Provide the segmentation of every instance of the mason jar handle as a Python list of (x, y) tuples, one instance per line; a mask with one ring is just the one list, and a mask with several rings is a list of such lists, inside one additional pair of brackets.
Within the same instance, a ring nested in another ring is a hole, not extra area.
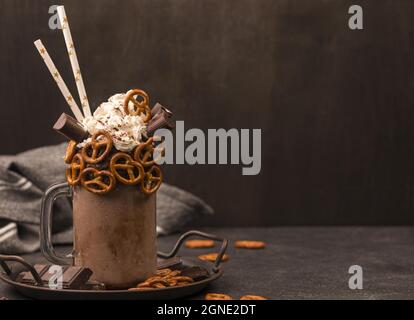
[(173, 249), (169, 253), (157, 252), (157, 256), (161, 258), (168, 259), (174, 257), (178, 252), (182, 246), (182, 245), (187, 238), (195, 236), (207, 239), (216, 241), (221, 242), (221, 247), (214, 263), (213, 271), (216, 273), (219, 271), (220, 264), (228, 246), (228, 241), (227, 239), (203, 232), (195, 230), (191, 230), (182, 235), (177, 241)]
[(65, 256), (57, 254), (53, 248), (52, 239), (52, 221), (53, 205), (56, 200), (61, 197), (72, 197), (72, 190), (67, 183), (59, 183), (51, 186), (47, 189), (42, 199), (41, 209), (40, 224), (40, 244), (41, 250), (45, 258), (54, 264), (59, 265), (73, 265), (73, 259), (71, 254)]

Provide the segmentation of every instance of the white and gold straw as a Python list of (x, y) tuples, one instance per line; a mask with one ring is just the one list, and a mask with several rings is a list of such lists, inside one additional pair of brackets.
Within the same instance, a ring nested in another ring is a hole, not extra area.
[(64, 6), (59, 6), (57, 9), (58, 14), (63, 33), (69, 56), (77, 87), (83, 111), (86, 117), (91, 116), (91, 112), (90, 107), (85, 88), (79, 65), (75, 48), (70, 29), (67, 17), (65, 11)]
[(43, 44), (41, 40), (34, 41), (34, 43), (45, 63), (50, 72), (57, 84), (66, 101), (71, 109), (77, 120), (80, 122), (84, 119), (83, 115), (66, 85), (55, 65)]

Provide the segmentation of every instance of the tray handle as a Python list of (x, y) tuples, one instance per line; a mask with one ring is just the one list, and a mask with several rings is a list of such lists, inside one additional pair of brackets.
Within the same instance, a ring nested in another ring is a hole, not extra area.
[(219, 271), (219, 267), (221, 262), (221, 260), (225, 253), (228, 245), (228, 240), (217, 236), (199, 231), (194, 230), (185, 233), (179, 238), (171, 252), (167, 254), (166, 253), (158, 252), (158, 256), (162, 258), (166, 259), (174, 257), (181, 248), (184, 241), (188, 238), (194, 236), (202, 237), (207, 239), (222, 242), (221, 247), (217, 257), (214, 263), (213, 271), (216, 273)]
[(40, 276), (33, 266), (27, 262), (22, 258), (17, 256), (12, 256), (0, 255), (0, 266), (2, 267), (8, 277), (12, 273), (11, 269), (7, 264), (6, 262), (17, 262), (21, 264), (29, 271), (30, 271), (38, 286), (43, 286), (43, 283)]

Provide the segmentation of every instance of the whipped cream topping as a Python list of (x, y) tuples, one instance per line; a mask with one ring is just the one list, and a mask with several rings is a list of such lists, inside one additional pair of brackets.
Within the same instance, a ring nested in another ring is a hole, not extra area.
[[(108, 99), (108, 101), (103, 103), (99, 106), (91, 117), (85, 117), (82, 122), (82, 123), (91, 135), (92, 135), (100, 130), (104, 130), (110, 134), (113, 140), (116, 149), (123, 152), (128, 152), (132, 150), (141, 143), (146, 132), (146, 126), (142, 117), (127, 115), (124, 111), (124, 102), (126, 94), (122, 93), (120, 94), (116, 94)], [(84, 145), (92, 139), (89, 138), (78, 145), (80, 148), (86, 146)], [(132, 107), (132, 103), (130, 101), (130, 107)]]

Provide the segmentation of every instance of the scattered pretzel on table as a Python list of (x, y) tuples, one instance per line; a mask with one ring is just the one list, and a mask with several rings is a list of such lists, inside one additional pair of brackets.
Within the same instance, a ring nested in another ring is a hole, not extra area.
[[(208, 253), (210, 254), (206, 254), (198, 256), (198, 259), (205, 261), (215, 262), (218, 256), (218, 253)], [(221, 259), (221, 262), (227, 262), (230, 258), (231, 257), (227, 254), (224, 254)]]
[(144, 194), (149, 195), (150, 195), (156, 192), (159, 188), (160, 187), (163, 180), (163, 174), (159, 166), (155, 165), (150, 169), (150, 170), (146, 172), (142, 181), (141, 182), (141, 189)]
[(241, 249), (263, 249), (266, 247), (266, 243), (261, 241), (260, 241), (241, 240), (235, 242), (235, 247)]
[(83, 170), (80, 179), (82, 186), (87, 190), (92, 193), (99, 194), (105, 194), (109, 192), (114, 189), (116, 184), (116, 180), (112, 173), (108, 171), (104, 170), (100, 171), (94, 168), (88, 168)]
[(194, 240), (189, 240), (185, 242), (185, 247), (192, 249), (199, 249), (212, 248), (215, 246), (215, 242), (212, 240), (206, 240), (196, 239)]
[(91, 141), (86, 144), (82, 151), (82, 155), (85, 161), (89, 164), (96, 164), (102, 162), (109, 154), (113, 146), (113, 142), (111, 136), (105, 130), (100, 130), (92, 136)]
[(215, 293), (209, 293), (205, 295), (205, 300), (232, 300), (234, 299), (230, 296), (225, 294)]
[(76, 185), (80, 182), (81, 174), (85, 167), (85, 163), (83, 158), (81, 154), (79, 153), (78, 153), (72, 157), (72, 159), (71, 164), (67, 167), (66, 172), (66, 176), (68, 183), (72, 186)]
[(245, 295), (240, 298), (240, 300), (268, 300), (268, 299), (262, 296), (252, 295)]
[(113, 156), (110, 162), (110, 168), (112, 173), (117, 179), (119, 181), (126, 185), (135, 185), (142, 181), (144, 174), (144, 169), (141, 164), (133, 160), (131, 156), (125, 153), (119, 152)]
[[(127, 95), (124, 102), (124, 110), (127, 115), (135, 116), (144, 115), (144, 122), (146, 123), (151, 120), (151, 110), (149, 106), (149, 98), (148, 94), (143, 91), (144, 90), (136, 89), (130, 91)], [(131, 112), (130, 102), (134, 105), (134, 108)], [(137, 98), (141, 98), (143, 100), (138, 102)]]

